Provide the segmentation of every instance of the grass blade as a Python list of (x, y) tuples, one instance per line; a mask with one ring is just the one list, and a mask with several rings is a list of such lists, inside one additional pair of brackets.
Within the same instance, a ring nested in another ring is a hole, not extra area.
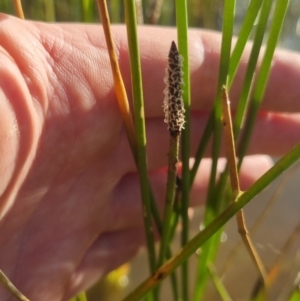
[(29, 299), (28, 299), (16, 288), (2, 271), (1, 269), (0, 271), (0, 282), (15, 298), (20, 301), (29, 301)]
[(48, 22), (54, 22), (55, 20), (55, 9), (54, 0), (44, 0), (45, 19)]
[(221, 280), (218, 276), (214, 266), (212, 264), (208, 264), (208, 269), (213, 282), (216, 289), (222, 301), (232, 301), (232, 300), (226, 289), (223, 284)]
[[(281, 180), (281, 181), (277, 186), (275, 190), (269, 200), (267, 204), (257, 218), (254, 223), (251, 227), (249, 232), (253, 235), (259, 230), (261, 225), (270, 213), (271, 210), (280, 197), (281, 194), (283, 190), (286, 186), (289, 181), (294, 177), (295, 173), (299, 168), (299, 163), (293, 166), (289, 172), (285, 174), (285, 175)], [(241, 241), (236, 244), (236, 245), (230, 252), (230, 253), (227, 258), (225, 263), (222, 268), (220, 273), (221, 277), (226, 274), (226, 273), (230, 267), (233, 263), (237, 255), (239, 250), (243, 243)]]
[[(272, 265), (272, 266), (269, 270), (267, 277), (266, 288), (268, 292), (272, 287), (279, 275), (279, 274), (283, 267), (285, 263), (284, 259), (285, 259), (288, 253), (288, 251), (291, 247), (297, 240), (299, 238), (300, 230), (300, 223), (298, 223), (289, 236), (281, 249), (281, 250), (275, 261)], [(255, 287), (257, 299), (262, 293), (264, 288), (258, 283), (259, 284)]]
[(261, 7), (263, 1), (259, 0), (252, 0), (249, 5), (243, 24), (239, 33), (237, 41), (232, 53), (230, 61), (230, 65), (228, 75), (228, 90), (229, 88), (229, 91), (231, 86), (239, 64), (244, 49), (249, 37), (254, 25), (254, 23), (257, 17)]
[[(262, 2), (261, 0), (252, 0), (248, 8), (242, 27), (238, 36), (238, 38), (231, 56), (228, 74), (228, 84), (229, 90), (232, 83), (238, 66), (247, 41), (250, 35), (252, 29), (256, 18), (259, 12)], [(191, 172), (190, 181), (192, 186), (195, 177), (201, 161), (203, 157), (205, 150), (210, 138), (213, 131), (213, 114), (211, 114), (210, 118), (207, 124), (203, 135), (200, 143), (196, 152), (195, 159)]]
[(137, 154), (138, 168), (141, 185), (141, 192), (143, 204), (143, 211), (145, 227), (147, 242), (149, 266), (151, 273), (155, 270), (156, 266), (155, 251), (152, 222), (151, 217), (150, 189), (149, 185), (148, 176), (147, 158), (146, 153), (146, 139), (145, 120), (144, 107), (143, 94), (141, 70), (137, 31), (135, 0), (124, 1), (125, 13), (125, 17), (127, 29), (128, 40), (130, 56), (130, 60), (132, 83), (134, 106), (135, 125), (137, 141)]
[(94, 1), (92, 0), (81, 0), (82, 8), (82, 21), (88, 23), (90, 23), (94, 21)]
[(106, 2), (105, 0), (98, 0), (98, 5), (106, 40), (108, 51), (110, 57), (111, 67), (114, 79), (114, 83), (117, 97), (118, 103), (124, 123), (128, 139), (134, 158), (137, 158), (136, 149), (137, 148), (136, 143), (135, 132), (134, 125), (125, 88), (117, 58), (115, 47), (114, 45), (110, 28), (110, 22)]
[[(221, 121), (222, 110), (221, 101), (221, 89), (224, 84), (226, 87), (230, 59), (231, 45), (233, 30), (235, 7), (235, 0), (226, 0), (224, 4), (223, 23), (223, 32), (221, 48), (221, 53), (218, 84), (217, 95), (213, 111), (213, 126), (214, 134), (212, 150), (212, 164), (209, 184), (207, 201), (205, 211), (204, 222), (204, 226), (207, 226), (219, 212), (219, 205), (216, 197), (215, 190), (216, 184), (217, 164), (219, 156), (221, 141), (222, 126)], [(198, 301), (202, 299), (205, 290), (208, 277), (207, 263), (212, 261), (216, 253), (217, 246), (219, 245), (219, 236), (221, 231), (219, 231), (218, 235), (204, 246), (201, 251), (201, 255), (199, 257), (193, 300)]]
[(13, 0), (15, 12), (17, 17), (22, 18), (20, 19), (25, 19), (25, 18), (22, 6), (21, 0)]
[[(181, 245), (184, 246), (188, 241), (189, 224), (188, 213), (189, 202), (190, 182), (189, 176), (190, 140), (190, 104), (191, 100), (190, 91), (190, 76), (188, 50), (188, 25), (187, 0), (175, 0), (177, 33), (179, 52), (183, 58), (182, 70), (183, 72), (183, 79), (184, 85), (182, 85), (184, 108), (185, 106), (185, 128), (182, 133), (182, 186), (181, 184), (182, 197), (181, 214), (182, 222)], [(182, 266), (182, 301), (186, 301), (190, 300), (188, 295), (189, 291), (188, 285), (189, 281), (188, 272), (188, 265), (186, 261)]]
[(165, 121), (168, 125), (170, 137), (169, 155), (168, 168), (167, 187), (163, 223), (163, 229), (161, 237), (161, 244), (158, 264), (158, 268), (163, 262), (166, 257), (172, 231), (172, 219), (174, 212), (174, 206), (176, 186), (177, 170), (180, 137), (184, 124), (184, 107), (182, 97), (182, 92), (181, 88), (182, 82), (182, 59), (173, 40), (168, 57), (168, 65), (166, 79), (167, 86), (165, 90), (164, 108), (165, 116)]
[(152, 3), (152, 7), (149, 19), (149, 23), (152, 24), (157, 24), (160, 18), (163, 4), (164, 0), (155, 0), (153, 4)]
[[(126, 6), (128, 33), (130, 51), (130, 55), (135, 54), (134, 59), (131, 58), (131, 73), (139, 83), (139, 84), (134, 85), (133, 95), (134, 93), (134, 106), (138, 113), (136, 119), (136, 126), (139, 139), (136, 140), (135, 131), (124, 84), (121, 74), (111, 34), (107, 5), (105, 0), (98, 0), (98, 5), (105, 34), (114, 80), (119, 107), (123, 118), (129, 143), (136, 163), (138, 168), (141, 182), (142, 197), (144, 213), (144, 220), (148, 249), (148, 255), (150, 271), (155, 271), (155, 253), (152, 223), (150, 213), (150, 192), (147, 172), (146, 149), (145, 151), (146, 141), (144, 118), (143, 102), (141, 86), (139, 53), (137, 45), (137, 37), (135, 21), (135, 10), (134, 4), (129, 1), (125, 1)], [(140, 112), (142, 112), (142, 117)]]
[[(230, 103), (227, 91), (225, 87), (223, 87), (222, 92), (222, 101), (223, 115), (222, 120), (224, 128), (225, 138), (226, 153), (228, 164), (231, 186), (231, 190), (234, 197), (235, 197), (241, 193), (239, 181), (238, 170), (236, 160), (235, 144), (234, 139), (231, 114), (230, 109)], [(238, 231), (240, 234), (247, 250), (258, 270), (265, 284), (266, 282), (267, 274), (266, 270), (258, 253), (249, 235), (244, 215), (243, 208), (236, 214), (236, 218), (238, 229)]]
[(262, 176), (246, 191), (237, 197), (233, 203), (228, 206), (226, 210), (225, 210), (204, 229), (188, 242), (188, 244), (184, 247), (174, 256), (155, 272), (152, 276), (147, 279), (137, 288), (133, 292), (123, 299), (123, 301), (137, 301), (145, 295), (148, 291), (156, 286), (180, 265), (190, 256), (195, 253), (198, 248), (202, 245), (228, 221), (232, 217), (273, 181), (293, 164), (300, 159), (300, 143), (298, 143), (270, 169)]
[(256, 119), (257, 114), (266, 89), (267, 83), (269, 76), (272, 61), (273, 57), (278, 41), (289, 4), (289, 0), (278, 0), (276, 6), (270, 31), (267, 43), (265, 52), (260, 69), (258, 75), (255, 88), (253, 94), (253, 98), (249, 108), (249, 113), (245, 123), (245, 130), (242, 136), (243, 143), (238, 145), (238, 153), (240, 160), (239, 165), (241, 165), (241, 161), (245, 154), (250, 141), (251, 135)]
[(111, 19), (112, 23), (119, 23), (121, 22), (120, 5), (120, 0), (112, 0), (110, 1), (111, 15)]
[(267, 23), (270, 13), (271, 8), (272, 6), (273, 0), (264, 0), (262, 6), (255, 36), (245, 76), (241, 94), (238, 104), (234, 121), (233, 128), (235, 139), (237, 139), (238, 134), (242, 126), (247, 107), (253, 81), (258, 58), (266, 29)]
[(202, 137), (196, 152), (195, 159), (193, 166), (190, 172), (190, 187), (192, 187), (193, 183), (195, 178), (202, 159), (204, 155), (206, 148), (209, 142), (211, 136), (213, 132), (213, 114), (211, 114), (209, 119), (204, 130)]

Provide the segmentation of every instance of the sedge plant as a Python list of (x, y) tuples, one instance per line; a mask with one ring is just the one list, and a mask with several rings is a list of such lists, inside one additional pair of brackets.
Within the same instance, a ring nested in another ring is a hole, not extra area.
[[(141, 1), (129, 0), (109, 2), (98, 0), (102, 26), (105, 34), (118, 101), (130, 145), (140, 178), (150, 276), (122, 301), (147, 300), (159, 300), (160, 289), (156, 289), (164, 278), (172, 275), (174, 301), (204, 300), (208, 281), (211, 279), (221, 299), (228, 301), (232, 300), (229, 293), (223, 283), (214, 264), (218, 253), (221, 233), (229, 219), (236, 215), (242, 237), (261, 274), (268, 290), (274, 281), (282, 264), (283, 256), (279, 256), (271, 268), (267, 272), (248, 235), (242, 211), (243, 207), (300, 158), (300, 144), (296, 145), (246, 191), (241, 191), (239, 186), (238, 171), (245, 156), (259, 109), (265, 93), (273, 57), (282, 29), (289, 4), (289, 0), (251, 0), (235, 44), (232, 43), (236, 4), (236, 0), (224, 0), (223, 7), (222, 37), (218, 84), (215, 102), (196, 153), (194, 165), (190, 168), (190, 108), (191, 104), (188, 44), (188, 35), (189, 15), (193, 24), (197, 23), (195, 15), (191, 13), (192, 0), (171, 0)], [(165, 208), (162, 217), (158, 212), (148, 177), (146, 143), (146, 123), (144, 109), (142, 68), (140, 60), (137, 25), (144, 22), (154, 24), (161, 20), (176, 20), (178, 50), (174, 42), (170, 41), (171, 48), (168, 73), (173, 82), (167, 79), (165, 110), (170, 136), (169, 167)], [(195, 237), (190, 237), (190, 221), (188, 215), (190, 191), (198, 169), (210, 141), (212, 141), (212, 165), (202, 229)], [(127, 30), (132, 81), (133, 101), (133, 111), (131, 112), (117, 57), (110, 28), (109, 13), (115, 23), (125, 20)], [(232, 85), (246, 45), (252, 35), (253, 41), (240, 98), (235, 116), (231, 125), (231, 114), (227, 104), (229, 99), (228, 94)], [(78, 19), (88, 22), (95, 20), (94, 1), (83, 0), (79, 2), (81, 9)], [(220, 178), (217, 177), (217, 167), (222, 140), (224, 126), (228, 163)], [(28, 301), (10, 282), (1, 271), (0, 280), (19, 300)], [(181, 223), (181, 247), (172, 256), (172, 241), (178, 223)], [(203, 1), (207, 11), (204, 23), (210, 28), (214, 27), (212, 6), (207, 1)], [(190, 278), (188, 260), (197, 253), (198, 261), (195, 280)], [(52, 22), (55, 18), (55, 1), (50, 1), (45, 19)], [(264, 285), (260, 285), (257, 293), (248, 300), (266, 300)], [(299, 225), (289, 236), (283, 249), (283, 253), (291, 245), (299, 231)], [(156, 249), (153, 233), (154, 224), (161, 236), (160, 246)], [(21, 2), (16, 0), (14, 2), (17, 17), (24, 18)], [(299, 291), (297, 286), (290, 291), (289, 301), (299, 300)], [(260, 68), (257, 74), (257, 67), (264, 40), (267, 40)], [(182, 173), (180, 179), (176, 172), (177, 161), (182, 161)], [(71, 301), (87, 300), (86, 293), (82, 293)], [(174, 272), (180, 267), (181, 282), (179, 286)], [(190, 282), (194, 283), (192, 292)], [(236, 144), (238, 163), (235, 153)], [(173, 124), (180, 126), (173, 129)]]

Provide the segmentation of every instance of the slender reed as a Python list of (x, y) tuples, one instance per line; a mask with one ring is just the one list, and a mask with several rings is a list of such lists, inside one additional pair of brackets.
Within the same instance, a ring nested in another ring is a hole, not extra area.
[[(127, 135), (134, 158), (140, 173), (143, 178), (141, 182), (143, 186), (142, 191), (143, 209), (148, 249), (148, 254), (150, 271), (154, 271), (155, 267), (155, 250), (154, 245), (153, 230), (150, 212), (151, 210), (150, 205), (151, 205), (149, 197), (150, 195), (149, 184), (147, 176), (147, 165), (145, 155), (145, 129), (143, 123), (143, 121), (138, 118), (134, 119), (138, 122), (137, 129), (141, 131), (138, 136), (140, 137), (139, 141), (136, 140), (134, 125), (123, 80), (121, 74), (114, 46), (110, 29), (110, 24), (106, 0), (98, 0), (98, 5), (105, 34), (115, 85), (119, 105), (125, 125)], [(133, 17), (133, 22), (135, 22), (135, 15), (134, 4), (130, 1), (126, 1), (125, 6), (127, 14), (126, 20), (130, 23)], [(141, 99), (137, 98), (134, 105), (142, 108)], [(131, 49), (130, 53), (135, 52), (135, 58), (139, 57), (137, 50)], [(135, 35), (134, 39), (136, 39), (136, 33), (134, 27), (132, 31), (127, 31)], [(141, 72), (133, 68), (132, 71), (137, 73)], [(138, 86), (139, 91), (135, 91), (140, 94), (140, 86)], [(132, 38), (129, 34), (128, 39)], [(136, 26), (132, 24), (127, 26)], [(131, 42), (130, 45), (135, 42)]]
[(54, 0), (44, 0), (44, 6), (45, 16), (45, 20), (48, 22), (54, 22), (55, 20), (55, 7)]
[[(110, 30), (109, 19), (106, 3), (105, 1), (98, 1), (99, 8), (104, 30), (107, 41), (115, 84), (119, 105), (125, 125), (127, 135), (135, 161), (138, 168), (138, 158), (137, 145), (134, 126), (129, 106), (126, 92), (119, 67)], [(146, 231), (148, 231), (149, 247), (152, 255), (148, 258), (151, 263), (151, 270), (155, 270), (155, 263), (154, 242), (152, 238), (152, 226), (150, 218), (150, 213), (147, 216), (147, 224)], [(150, 184), (148, 182), (151, 211), (159, 232), (160, 234), (162, 231), (162, 224), (153, 194), (150, 188)], [(172, 284), (174, 293), (176, 296), (177, 287), (175, 273), (172, 276)], [(136, 32), (135, 26), (134, 19), (128, 26), (128, 32), (132, 32)], [(139, 78), (140, 75), (138, 75), (140, 67), (139, 66), (135, 67), (133, 66), (132, 70), (136, 74), (135, 78)], [(127, 14), (130, 13), (135, 16), (134, 10), (132, 13), (132, 7), (127, 7)], [(137, 53), (135, 52), (130, 61), (134, 63), (137, 57)], [(135, 94), (141, 94), (141, 86), (140, 84)], [(127, 16), (126, 20), (129, 22), (131, 17)], [(145, 133), (141, 133), (140, 137), (145, 137)], [(168, 248), (168, 255), (170, 258), (171, 252)], [(137, 39), (136, 33), (134, 35), (134, 39)], [(130, 3), (126, 3), (126, 5), (131, 5)]]
[[(236, 198), (241, 192), (240, 188), (236, 158), (235, 146), (230, 108), (230, 103), (227, 91), (225, 86), (223, 86), (222, 91), (222, 96), (223, 124), (225, 136), (225, 141), (227, 157), (233, 197)], [(238, 230), (247, 249), (254, 262), (257, 267), (265, 284), (267, 277), (267, 273), (263, 264), (249, 236), (245, 220), (244, 214), (242, 209), (236, 213), (236, 217), (238, 228)]]
[[(289, 172), (285, 174), (285, 175), (279, 184), (265, 207), (253, 224), (250, 229), (250, 231), (252, 234), (256, 233), (259, 229), (262, 223), (270, 213), (271, 210), (280, 196), (280, 195), (288, 182), (294, 177), (295, 173), (299, 168), (299, 163), (298, 163), (293, 166)], [(231, 251), (227, 258), (225, 263), (221, 270), (221, 274), (220, 272), (221, 277), (226, 274), (226, 273), (229, 268), (233, 263), (234, 259), (235, 259), (240, 248), (243, 244), (243, 242), (239, 242)]]
[(241, 165), (242, 161), (248, 147), (250, 141), (251, 135), (256, 119), (257, 114), (264, 95), (270, 73), (273, 56), (276, 48), (285, 18), (289, 3), (289, 0), (278, 0), (275, 9), (273, 17), (273, 21), (270, 30), (269, 36), (267, 42), (266, 48), (259, 72), (256, 80), (256, 84), (254, 90), (251, 103), (249, 108), (249, 112), (245, 122), (244, 130), (242, 134), (241, 140), (244, 143), (239, 143), (237, 152), (239, 159), (239, 166)]
[[(217, 171), (217, 166), (221, 144), (222, 130), (221, 117), (222, 113), (221, 98), (221, 89), (223, 85), (226, 85), (230, 62), (230, 58), (233, 30), (235, 7), (235, 0), (225, 0), (224, 4), (223, 33), (222, 37), (218, 84), (217, 90), (217, 94), (211, 118), (210, 120), (212, 124), (206, 129), (209, 130), (212, 125), (213, 132), (212, 153), (212, 161), (211, 172), (209, 181), (207, 199), (203, 223), (205, 227), (218, 215), (221, 209), (221, 203), (220, 205), (221, 196), (217, 189), (216, 181)], [(221, 231), (218, 231), (209, 242), (202, 247), (198, 262), (196, 278), (196, 283), (193, 297), (193, 301), (198, 301), (202, 299), (206, 288), (208, 277), (207, 263), (214, 261), (220, 241)]]
[[(184, 85), (182, 85), (184, 107), (185, 109), (185, 128), (182, 132), (182, 167), (181, 196), (182, 196), (181, 207), (182, 230), (181, 235), (181, 245), (183, 246), (189, 241), (189, 223), (188, 212), (190, 188), (190, 171), (189, 167), (190, 151), (190, 107), (191, 103), (190, 80), (189, 58), (188, 49), (188, 23), (187, 0), (175, 0), (177, 35), (179, 52), (183, 58), (182, 68), (183, 74), (183, 81)], [(188, 263), (184, 262), (181, 267), (182, 293), (182, 301), (189, 301), (189, 280)]]
[(106, 41), (113, 75), (115, 88), (118, 102), (119, 106), (125, 126), (128, 139), (132, 152), (135, 158), (137, 157), (136, 150), (137, 150), (134, 125), (130, 109), (126, 91), (122, 77), (114, 45), (110, 28), (110, 23), (107, 5), (105, 0), (98, 0), (98, 6), (102, 22), (103, 29), (105, 34)]
[(249, 5), (240, 31), (238, 35), (238, 38), (232, 53), (230, 61), (230, 65), (228, 75), (228, 89), (230, 90), (234, 78), (241, 58), (246, 44), (249, 38), (250, 34), (253, 29), (254, 23), (258, 16), (261, 6), (263, 2), (262, 0), (252, 0)]
[(258, 194), (300, 158), (300, 143), (298, 143), (271, 168), (263, 175), (246, 191), (237, 196), (237, 198), (215, 219), (203, 230), (193, 238), (175, 255), (162, 266), (152, 275), (147, 279), (129, 295), (122, 300), (125, 301), (137, 301), (145, 295), (148, 291), (156, 286), (171, 273), (198, 249), (232, 217)]
[[(251, 90), (255, 74), (255, 70), (257, 63), (264, 36), (266, 29), (268, 19), (272, 5), (273, 0), (264, 0), (261, 8), (259, 20), (254, 40), (244, 80), (240, 98), (238, 104), (233, 124), (233, 128), (235, 139), (237, 139), (239, 133), (243, 123), (248, 105)], [(241, 143), (244, 144), (244, 141)]]
[(82, 21), (87, 23), (89, 22), (93, 22), (94, 20), (94, 1), (92, 0), (81, 0), (82, 12)]
[(12, 283), (2, 271), (0, 269), (0, 281), (13, 296), (20, 301), (28, 301), (30, 300), (26, 298)]
[(138, 170), (140, 179), (142, 201), (143, 203), (143, 209), (144, 223), (147, 242), (149, 266), (152, 273), (156, 267), (155, 249), (153, 233), (153, 229), (151, 215), (151, 207), (150, 186), (148, 178), (148, 171), (146, 149), (146, 138), (145, 117), (141, 69), (139, 48), (138, 44), (137, 27), (135, 0), (124, 0), (125, 13), (125, 17), (130, 57), (130, 61), (132, 81), (134, 112), (135, 112), (134, 117), (136, 133)]
[(162, 8), (164, 0), (155, 0), (152, 5), (152, 7), (150, 15), (148, 22), (151, 24), (157, 24), (161, 15)]
[(119, 0), (112, 0), (110, 1), (111, 15), (111, 22), (114, 23), (120, 23), (121, 21), (121, 9), (120, 5)]
[(208, 270), (209, 272), (215, 287), (222, 301), (232, 301), (232, 299), (227, 291), (220, 278), (217, 274), (217, 272), (213, 264), (212, 263), (208, 263)]
[(16, 12), (16, 16), (22, 19), (26, 19), (25, 18), (22, 6), (21, 0), (13, 0), (15, 12)]
[(136, 4), (136, 12), (137, 24), (142, 25), (140, 24), (144, 24), (144, 18), (143, 13), (142, 0), (135, 0)]
[[(229, 89), (232, 84), (235, 75), (239, 64), (247, 41), (253, 28), (254, 22), (258, 15), (262, 2), (261, 0), (252, 0), (249, 6), (241, 29), (238, 35), (238, 38), (234, 48), (230, 59), (230, 63), (228, 73), (228, 85)], [(193, 182), (200, 164), (201, 160), (203, 157), (205, 150), (213, 131), (213, 113), (212, 113), (208, 122), (205, 128), (204, 133), (199, 144), (195, 157), (195, 161), (191, 170), (191, 175), (190, 177), (191, 187)]]
[(281, 249), (281, 251), (270, 269), (267, 276), (266, 286), (268, 291), (270, 289), (272, 285), (278, 277), (278, 275), (281, 269), (284, 264), (284, 258), (288, 255), (286, 255), (288, 251), (295, 242), (299, 238), (300, 230), (300, 223), (297, 224), (297, 225), (289, 236), (287, 240)]
[(163, 228), (161, 240), (161, 245), (158, 263), (158, 267), (163, 263), (166, 256), (171, 234), (172, 226), (171, 222), (173, 211), (176, 187), (177, 167), (179, 147), (180, 135), (184, 125), (184, 111), (185, 113), (182, 97), (182, 60), (177, 49), (175, 42), (172, 43), (168, 58), (168, 64), (165, 81), (167, 85), (165, 92), (164, 108), (165, 116), (165, 121), (168, 125), (168, 129), (170, 134), (169, 159), (168, 168), (167, 189), (163, 223)]
[[(119, 106), (121, 113), (125, 126), (126, 132), (131, 149), (136, 165), (138, 161), (137, 154), (137, 144), (135, 134), (135, 130), (132, 116), (128, 100), (126, 91), (118, 62), (110, 28), (110, 22), (106, 2), (102, 0), (98, 0), (98, 5), (102, 22), (103, 28), (106, 38), (107, 43), (108, 51), (110, 58), (115, 87)], [(159, 232), (162, 228), (161, 223), (159, 215), (158, 210), (155, 205), (154, 198), (152, 192), (150, 192), (151, 198), (154, 201), (150, 203), (154, 206), (152, 206), (152, 210), (154, 219), (157, 225)]]

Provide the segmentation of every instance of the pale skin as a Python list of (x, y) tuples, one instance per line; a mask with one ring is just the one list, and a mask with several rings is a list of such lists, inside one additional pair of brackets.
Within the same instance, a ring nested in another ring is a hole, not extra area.
[[(144, 242), (138, 177), (118, 108), (103, 31), (100, 26), (74, 24), (70, 25), (34, 23), (0, 15), (0, 115), (0, 170), (1, 174), (0, 193), (0, 268), (31, 301), (56, 301), (65, 300), (94, 283), (99, 278), (133, 257)], [(281, 156), (300, 140), (300, 84), (300, 54), (278, 51), (275, 57), (270, 80), (249, 151), (254, 157), (247, 157), (241, 173), (241, 181), (244, 189), (271, 166), (268, 156)], [(163, 120), (163, 80), (167, 54), (172, 40), (176, 40), (176, 33), (174, 29), (141, 28), (139, 32), (144, 83), (150, 178), (158, 201), (163, 204), (167, 160), (168, 132)], [(190, 31), (190, 44), (192, 91), (192, 157), (211, 108), (216, 90), (220, 42), (220, 35), (212, 32)], [(121, 26), (114, 28), (113, 33), (127, 90), (131, 99), (129, 62), (125, 28)], [(202, 165), (191, 194), (192, 205), (204, 203), (210, 165), (208, 158)], [(247, 52), (231, 94), (233, 109), (239, 93), (247, 59)], [(13, 300), (0, 285), (0, 299), (4, 301)]]

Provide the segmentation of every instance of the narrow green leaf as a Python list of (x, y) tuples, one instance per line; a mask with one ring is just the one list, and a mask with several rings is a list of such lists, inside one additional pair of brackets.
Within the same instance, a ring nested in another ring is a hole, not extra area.
[(263, 2), (262, 0), (252, 0), (250, 3), (246, 14), (240, 31), (238, 35), (238, 38), (232, 53), (230, 61), (230, 65), (228, 75), (228, 83), (229, 91), (231, 86), (239, 64), (240, 62), (241, 57), (243, 53), (244, 49), (254, 25), (254, 23), (258, 15), (260, 9)]
[(92, 0), (81, 0), (82, 12), (82, 21), (88, 23), (90, 23), (94, 21), (94, 12), (95, 10), (94, 3), (96, 3)]
[(241, 141), (244, 141), (239, 145), (238, 154), (240, 159), (239, 164), (240, 165), (248, 147), (258, 111), (264, 95), (268, 80), (272, 61), (273, 57), (278, 41), (289, 4), (289, 0), (278, 0), (276, 6), (270, 31), (267, 43), (265, 52), (255, 85), (252, 102), (250, 103), (248, 118), (246, 119), (245, 128)]
[(233, 203), (232, 203), (215, 219), (203, 230), (190, 240), (186, 246), (181, 249), (178, 253), (169, 260), (159, 269), (123, 300), (124, 301), (137, 301), (145, 295), (148, 291), (156, 286), (194, 253), (215, 233), (231, 218), (257, 195), (300, 158), (300, 143), (298, 143), (271, 168), (252, 185), (248, 190), (238, 196)]
[(54, 0), (44, 0), (45, 19), (45, 21), (50, 22), (54, 22), (55, 20), (55, 9)]
[(248, 64), (240, 98), (238, 104), (234, 120), (233, 127), (234, 134), (236, 139), (239, 132), (242, 126), (247, 107), (253, 81), (258, 58), (263, 40), (270, 12), (272, 6), (273, 0), (264, 0), (262, 6), (255, 36)]
[[(221, 89), (224, 84), (226, 86), (230, 60), (231, 46), (233, 31), (235, 7), (235, 0), (226, 0), (224, 4), (222, 38), (218, 85), (217, 92), (217, 96), (213, 111), (213, 130), (212, 163), (210, 179), (209, 183), (207, 200), (204, 219), (204, 228), (208, 225), (219, 212), (220, 208), (215, 193), (217, 168), (217, 164), (220, 152), (222, 129), (221, 117), (222, 113), (221, 98)], [(219, 234), (202, 247), (197, 269), (196, 281), (193, 298), (194, 301), (202, 300), (205, 290), (208, 278), (207, 263), (213, 261), (219, 244)]]
[[(190, 140), (190, 101), (191, 103), (190, 94), (190, 72), (189, 67), (188, 44), (188, 25), (187, 0), (175, 0), (176, 10), (176, 18), (179, 52), (183, 58), (183, 64), (182, 68), (184, 85), (182, 86), (183, 94), (183, 98), (185, 109), (185, 128), (182, 133), (182, 203), (181, 210), (182, 224), (181, 243), (183, 247), (188, 241), (189, 224), (188, 213), (189, 201), (190, 183), (189, 176)], [(188, 264), (183, 262), (182, 269), (182, 301), (189, 301), (189, 290), (188, 285), (189, 281)]]
[(299, 287), (295, 289), (291, 294), (288, 300), (289, 301), (299, 301), (300, 299), (300, 289)]
[(130, 56), (130, 60), (132, 83), (135, 83), (132, 85), (134, 104), (134, 116), (138, 149), (138, 168), (141, 185), (141, 192), (143, 204), (143, 212), (147, 242), (149, 265), (150, 271), (153, 272), (156, 267), (155, 251), (152, 222), (151, 217), (150, 189), (149, 185), (148, 176), (147, 158), (146, 153), (146, 141), (145, 118), (141, 71), (140, 56), (138, 42), (136, 18), (135, 1), (133, 0), (124, 0), (125, 13), (125, 17), (127, 29), (128, 41)]
[(211, 277), (213, 281), (215, 287), (222, 301), (232, 301), (231, 297), (230, 296), (222, 282), (217, 273), (213, 265), (212, 264), (208, 264), (208, 269)]
[(120, 7), (121, 1), (119, 0), (110, 0), (111, 10), (111, 17), (112, 23), (120, 23), (121, 21)]

